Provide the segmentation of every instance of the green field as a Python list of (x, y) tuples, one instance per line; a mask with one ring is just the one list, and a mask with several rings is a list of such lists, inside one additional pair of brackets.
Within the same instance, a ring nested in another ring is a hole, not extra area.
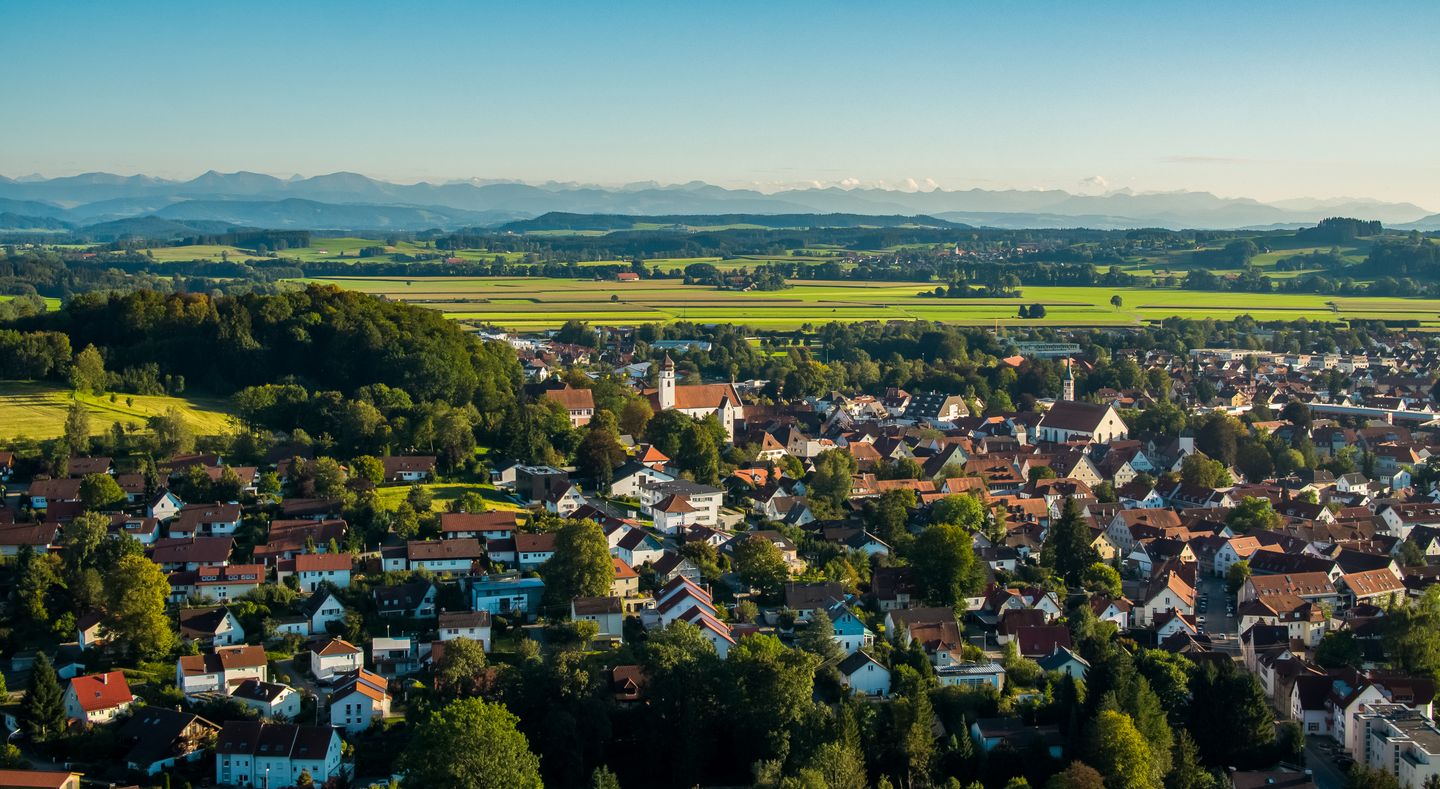
[[(488, 508), (494, 510), (521, 511), (522, 509), (492, 485), (486, 484), (442, 483), (421, 485), (432, 494), (432, 511), (445, 511), (449, 502), (460, 499), (466, 492), (477, 492), (485, 497)], [(393, 509), (406, 499), (409, 489), (408, 485), (391, 485), (376, 489), (377, 496), (385, 508)]]
[[(49, 297), (44, 298), (47, 310), (53, 311), (59, 309), (61, 305), (61, 300), (57, 298)], [(9, 301), (18, 297), (14, 295), (0, 295), (0, 302)]]
[[(1440, 327), (1440, 300), (1330, 297), (1325, 295), (1228, 293), (1139, 288), (1024, 287), (1021, 298), (979, 299), (946, 299), (918, 296), (935, 284), (846, 281), (800, 282), (788, 290), (744, 293), (684, 285), (677, 280), (653, 280), (631, 283), (545, 278), (338, 278), (306, 279), (384, 296), (441, 311), (455, 320), (490, 323), (516, 330), (552, 328), (572, 318), (603, 324), (619, 325), (684, 320), (702, 323), (742, 323), (762, 328), (785, 329), (834, 321), (927, 319), (967, 325), (1057, 325), (1080, 326), (1135, 325), (1171, 317), (1230, 319), (1247, 314), (1259, 320), (1314, 320), (1369, 319), (1416, 320), (1429, 327)], [(1041, 321), (1016, 318), (1020, 304), (1044, 303), (1048, 316)], [(1109, 304), (1112, 295), (1121, 295), (1124, 304), (1117, 310)]]
[[(118, 394), (114, 403), (107, 396), (80, 395), (80, 401), (90, 414), (92, 433), (108, 431), (113, 424), (143, 428), (147, 418), (165, 413), (172, 407), (179, 409), (195, 432), (202, 435), (222, 433), (230, 429), (229, 405), (224, 400)], [(38, 439), (54, 438), (63, 434), (66, 415), (71, 401), (71, 392), (63, 387), (45, 383), (0, 381), (0, 439), (23, 437)]]

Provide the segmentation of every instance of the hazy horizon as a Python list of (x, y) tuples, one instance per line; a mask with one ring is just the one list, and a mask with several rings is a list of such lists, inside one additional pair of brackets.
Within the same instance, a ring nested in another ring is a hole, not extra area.
[(759, 4), (502, 5), (441, 2), (415, 8), (373, 3), (194, 5), (171, 2), (87, 4), (16, 2), (0, 7), (0, 44), (8, 54), (3, 104), (18, 111), (0, 129), (0, 171), (14, 177), (106, 172), (187, 180), (207, 171), (318, 175), (347, 170), (394, 183), (480, 179), (542, 184), (706, 183), (768, 192), (812, 186), (876, 186), (903, 189), (1059, 189), (1078, 194), (1194, 191), (1267, 202), (1348, 197), (1440, 207), (1440, 51), (1427, 40), (1440, 18), (1440, 4), (1408, 0), (1374, 8), (1331, 2), (1258, 9), (1237, 1), (1176, 8), (1137, 3)]

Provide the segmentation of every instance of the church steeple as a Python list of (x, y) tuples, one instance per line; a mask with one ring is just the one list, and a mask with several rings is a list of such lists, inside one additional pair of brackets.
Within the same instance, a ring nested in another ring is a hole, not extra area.
[(1072, 360), (1067, 356), (1065, 374), (1062, 384), (1062, 391), (1061, 400), (1066, 401), (1075, 401), (1075, 384)]
[(675, 408), (676, 396), (675, 364), (667, 353), (661, 365), (658, 384), (658, 398), (661, 411)]

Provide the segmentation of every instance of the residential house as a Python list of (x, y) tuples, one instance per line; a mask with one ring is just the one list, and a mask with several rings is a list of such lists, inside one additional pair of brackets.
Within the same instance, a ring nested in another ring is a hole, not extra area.
[(520, 577), (514, 574), (483, 576), (470, 582), (472, 606), (477, 611), (487, 611), (493, 616), (505, 616), (522, 622), (539, 612), (545, 586), (542, 578)]
[(262, 718), (293, 721), (299, 716), (301, 707), (300, 693), (290, 686), (251, 678), (243, 680), (232, 689), (231, 697), (238, 702), (257, 711)]
[(198, 655), (182, 655), (176, 661), (176, 683), (183, 694), (191, 696), (209, 692), (228, 694), (243, 681), (251, 679), (263, 682), (269, 681), (269, 660), (263, 648), (255, 645), (222, 646)]
[(571, 619), (577, 621), (591, 621), (596, 623), (599, 629), (597, 635), (599, 639), (620, 640), (623, 636), (624, 607), (621, 598), (610, 596), (604, 597), (575, 597), (571, 603)]
[(230, 721), (225, 723), (215, 742), (216, 764), (215, 780), (219, 785), (248, 787), (289, 786), (299, 784), (302, 774), (308, 775), (316, 786), (346, 774), (342, 762), (342, 742), (336, 730), (329, 726), (304, 726), (253, 721)]
[[(124, 764), (131, 770), (147, 775), (156, 775), (179, 764), (197, 761), (204, 755), (210, 740), (221, 727), (194, 714), (159, 706), (143, 706), (115, 732), (120, 747), (125, 749)], [(8, 785), (0, 779), (0, 786)]]
[(554, 556), (556, 541), (556, 533), (552, 532), (529, 534), (516, 534), (514, 538), (517, 557), (517, 566), (523, 571), (536, 569)]
[(113, 671), (105, 673), (73, 677), (64, 693), (63, 704), (67, 718), (87, 724), (101, 724), (114, 720), (117, 716), (129, 710), (135, 700), (122, 671)]
[(310, 648), (310, 670), (318, 682), (327, 683), (333, 681), (342, 674), (360, 669), (363, 665), (363, 650), (338, 637), (333, 637), (327, 641), (317, 643)]
[(226, 606), (212, 606), (208, 607), (182, 609), (177, 613), (181, 639), (198, 642), (202, 647), (219, 646), (229, 646), (243, 643), (245, 639), (245, 632), (239, 621)]
[(836, 667), (839, 672), (843, 686), (860, 695), (881, 697), (888, 696), (891, 688), (891, 671), (864, 651), (856, 650), (839, 662)]
[(453, 612), (441, 611), (438, 616), (438, 632), (440, 642), (463, 638), (478, 642), (487, 653), (491, 646), (491, 614), (485, 610), (476, 611), (459, 611)]
[(391, 456), (380, 459), (384, 467), (385, 479), (389, 482), (422, 482), (430, 479), (434, 474), (437, 459), (433, 456)]
[(322, 584), (329, 584), (339, 589), (345, 589), (351, 584), (352, 558), (348, 553), (311, 553), (298, 555), (291, 561), (300, 591), (313, 594)]
[(361, 668), (337, 678), (338, 685), (329, 698), (329, 713), (331, 726), (342, 729), (351, 734), (367, 729), (374, 720), (387, 718), (390, 714), (391, 696), (388, 690), (388, 681), (378, 674)]
[(378, 587), (371, 591), (376, 604), (378, 614), (383, 617), (430, 618), (436, 615), (435, 602), (437, 593), (434, 585), (428, 581), (420, 580), (394, 586)]

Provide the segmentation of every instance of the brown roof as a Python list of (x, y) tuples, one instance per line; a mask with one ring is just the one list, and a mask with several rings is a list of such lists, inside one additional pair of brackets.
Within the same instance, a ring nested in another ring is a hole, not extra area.
[(623, 613), (623, 605), (620, 598), (611, 596), (603, 597), (577, 597), (573, 599), (572, 603), (576, 615), (591, 615), (614, 614)]
[(78, 704), (84, 711), (89, 712), (108, 709), (131, 702), (134, 698), (123, 673), (119, 671), (112, 671), (107, 673), (76, 677), (71, 680), (71, 687), (75, 693)]
[(448, 628), (462, 629), (486, 627), (490, 624), (490, 612), (483, 611), (459, 611), (453, 612), (441, 611), (438, 616), (438, 626), (441, 630)]
[(552, 533), (541, 533), (537, 534), (515, 534), (515, 547), (518, 552), (537, 553), (554, 552), (556, 543), (556, 535)]
[[(730, 383), (720, 384), (680, 385), (675, 386), (675, 408), (680, 409), (717, 409), (726, 398), (736, 406), (742, 405), (742, 401)], [(644, 392), (652, 400), (652, 407), (659, 412), (658, 390), (649, 389)]]
[(334, 638), (329, 641), (317, 649), (312, 649), (312, 653), (322, 656), (327, 656), (353, 654), (359, 653), (361, 650), (357, 647), (342, 639)]
[(514, 530), (517, 525), (516, 513), (509, 511), (492, 511), (477, 513), (445, 513), (440, 516), (440, 528), (442, 533)]
[(594, 410), (595, 406), (592, 391), (588, 389), (566, 388), (567, 389), (547, 390), (543, 393), (546, 398), (554, 400), (568, 411), (589, 410)]
[(350, 555), (345, 553), (325, 554), (302, 554), (295, 557), (294, 566), (296, 572), (344, 571), (352, 569), (352, 560)]
[(62, 789), (74, 776), (78, 782), (79, 773), (27, 770), (0, 769), (0, 787), (7, 789)]
[(409, 561), (428, 561), (450, 559), (479, 559), (483, 554), (479, 540), (475, 538), (462, 538), (464, 539), (413, 541), (407, 542), (407, 554)]
[(1040, 422), (1040, 426), (1063, 430), (1091, 432), (1097, 429), (1101, 421), (1109, 410), (1109, 406), (1076, 401), (1058, 401), (1045, 414)]

